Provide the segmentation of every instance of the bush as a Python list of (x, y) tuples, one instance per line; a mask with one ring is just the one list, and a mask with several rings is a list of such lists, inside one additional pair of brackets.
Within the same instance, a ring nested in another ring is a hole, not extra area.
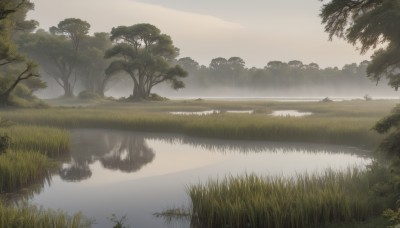
[(79, 93), (78, 98), (84, 100), (97, 100), (101, 99), (101, 96), (99, 94), (89, 91), (83, 91)]
[(169, 99), (165, 97), (163, 97), (155, 93), (151, 93), (153, 94), (150, 94), (149, 99), (153, 101), (168, 101)]
[(323, 102), (333, 102), (333, 100), (332, 100), (328, 97), (325, 98), (320, 101)]

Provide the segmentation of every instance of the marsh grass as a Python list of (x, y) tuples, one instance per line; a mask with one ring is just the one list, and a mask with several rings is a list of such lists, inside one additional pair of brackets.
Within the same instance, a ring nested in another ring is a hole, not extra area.
[(192, 222), (201, 227), (263, 227), (280, 228), (320, 227), (330, 223), (360, 221), (365, 220), (373, 214), (375, 208), (369, 201), (368, 189), (370, 184), (364, 173), (356, 169), (343, 173), (328, 170), (322, 175), (298, 175), (293, 178), (285, 178), (281, 177), (273, 178), (264, 178), (253, 175), (248, 175), (240, 177), (230, 177), (220, 180), (210, 181), (204, 184), (193, 185), (188, 187), (188, 193), (192, 202)]
[(77, 228), (90, 227), (92, 222), (83, 217), (80, 213), (70, 216), (60, 211), (48, 210), (41, 210), (34, 206), (23, 205), (21, 206), (6, 206), (0, 202), (0, 227), (36, 228)]
[(39, 152), (27, 151), (29, 152), (21, 151), (17, 151), (9, 150), (0, 156), (0, 193), (9, 193), (20, 189), (28, 186), (38, 181), (42, 181), (50, 176), (50, 171), (58, 167), (58, 163), (57, 163), (50, 159), (46, 156)]
[(0, 135), (7, 135), (10, 139), (10, 148), (15, 150), (38, 151), (48, 156), (53, 158), (61, 156), (64, 153), (68, 151), (69, 147), (69, 132), (65, 130), (48, 127), (36, 126), (19, 126), (15, 125), (10, 127), (0, 128)]
[[(319, 143), (342, 144), (372, 149), (376, 147), (381, 139), (380, 135), (370, 129), (380, 117), (371, 117), (362, 113), (358, 116), (341, 114), (317, 114), (313, 116), (300, 118), (275, 117), (264, 114), (232, 114), (228, 113), (205, 116), (176, 116), (163, 112), (154, 112), (143, 106), (133, 108), (117, 106), (109, 109), (104, 107), (92, 108), (56, 108), (41, 110), (27, 110), (23, 112), (5, 111), (0, 112), (1, 117), (26, 124), (67, 128), (101, 128), (156, 132), (180, 133), (188, 135), (212, 138), (258, 140), (275, 141), (310, 142)], [(162, 108), (171, 107), (176, 108), (175, 104)]]

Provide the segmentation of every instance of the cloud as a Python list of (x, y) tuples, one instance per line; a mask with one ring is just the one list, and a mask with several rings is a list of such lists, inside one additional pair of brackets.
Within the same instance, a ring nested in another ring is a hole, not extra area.
[(121, 25), (131, 25), (139, 23), (150, 23), (155, 25), (163, 31), (167, 33), (175, 33), (179, 34), (187, 32), (195, 34), (200, 34), (204, 31), (210, 31), (217, 34), (226, 31), (238, 30), (244, 28), (240, 24), (227, 21), (217, 17), (195, 13), (176, 10), (157, 5), (127, 0), (115, 0), (113, 1), (107, 0), (34, 0), (36, 10), (30, 13), (28, 17), (38, 20), (43, 28), (47, 29), (49, 27), (68, 17), (77, 17), (88, 21), (92, 26), (92, 31), (109, 31), (114, 27)]

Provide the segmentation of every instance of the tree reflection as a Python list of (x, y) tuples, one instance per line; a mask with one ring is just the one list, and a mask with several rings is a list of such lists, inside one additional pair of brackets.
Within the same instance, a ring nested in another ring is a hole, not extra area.
[(82, 181), (91, 177), (92, 173), (90, 165), (98, 161), (102, 164), (104, 168), (126, 172), (137, 172), (145, 165), (153, 161), (155, 154), (153, 150), (147, 144), (145, 137), (133, 133), (98, 131), (93, 131), (79, 130), (72, 135), (72, 141), (75, 142), (72, 146), (71, 151), (71, 158), (69, 164), (65, 164), (59, 172), (60, 177), (65, 181), (74, 182)]
[(83, 180), (88, 179), (92, 176), (92, 171), (91, 171), (88, 163), (84, 163), (82, 164), (73, 162), (73, 163), (62, 168), (59, 172), (60, 177), (64, 180), (66, 181), (73, 182), (78, 182)]
[(128, 137), (120, 141), (120, 143), (116, 144), (114, 148), (107, 155), (103, 156), (100, 160), (104, 167), (110, 169), (115, 170), (119, 170), (125, 172), (134, 172), (140, 170), (145, 164), (149, 163), (154, 160), (155, 155), (152, 149), (149, 147), (144, 138), (132, 137)]

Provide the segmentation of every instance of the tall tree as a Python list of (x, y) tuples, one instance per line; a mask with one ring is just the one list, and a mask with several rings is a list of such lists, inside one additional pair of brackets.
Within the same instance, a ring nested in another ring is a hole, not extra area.
[(232, 57), (228, 59), (228, 63), (231, 73), (232, 81), (232, 85), (233, 87), (238, 86), (238, 81), (240, 76), (244, 70), (245, 68), (245, 62), (242, 58), (238, 57)]
[(65, 36), (62, 36), (51, 34), (43, 30), (38, 30), (36, 33), (28, 34), (20, 38), (19, 42), (22, 50), (27, 53), (40, 64), (42, 70), (48, 75), (55, 80), (60, 87), (64, 90), (64, 97), (72, 97), (74, 88), (76, 82), (76, 78), (74, 78), (74, 71), (78, 62), (77, 55), (69, 41)]
[(82, 41), (81, 45), (81, 49), (79, 53), (80, 59), (78, 66), (79, 78), (85, 88), (85, 90), (103, 96), (106, 89), (106, 85), (110, 84), (106, 76), (105, 71), (109, 64), (110, 64), (110, 60), (104, 59), (105, 51), (112, 47), (112, 43), (110, 39), (110, 35), (107, 33), (96, 33), (92, 36), (88, 36)]
[(132, 79), (134, 84), (133, 93), (131, 97), (134, 100), (147, 100), (150, 95), (151, 89), (156, 85), (163, 82), (167, 82), (171, 83), (173, 89), (183, 88), (184, 84), (180, 79), (187, 76), (187, 72), (182, 69), (179, 65), (172, 66), (172, 63), (178, 55), (178, 50), (173, 44), (172, 40), (168, 35), (162, 34), (158, 28), (150, 24), (138, 24), (131, 26), (120, 26), (111, 30), (111, 40), (115, 42), (114, 46), (105, 53), (105, 58), (115, 58), (107, 69), (106, 72), (109, 77), (120, 71), (127, 73)]
[[(333, 0), (323, 6), (321, 14), (322, 21), (325, 25), (325, 29), (329, 34), (330, 38), (337, 36), (345, 39), (353, 45), (361, 44), (360, 50), (362, 54), (371, 49), (376, 50), (367, 68), (367, 72), (369, 77), (377, 82), (383, 77), (388, 78), (388, 84), (396, 90), (400, 87), (400, 0), (361, 0), (355, 1)], [(386, 138), (382, 144), (383, 148), (392, 153), (400, 156), (400, 129), (399, 125), (400, 119), (400, 108), (396, 107), (390, 116), (380, 121), (375, 127), (377, 131), (382, 133), (389, 132), (393, 127), (397, 130)], [(375, 49), (380, 45), (386, 47)]]
[(79, 47), (82, 41), (86, 37), (89, 32), (90, 28), (91, 27), (89, 23), (80, 19), (76, 18), (68, 18), (58, 23), (57, 27), (54, 26), (50, 28), (50, 32), (54, 34), (58, 34), (67, 36), (71, 41), (74, 49), (76, 51), (80, 50), (79, 49)]

